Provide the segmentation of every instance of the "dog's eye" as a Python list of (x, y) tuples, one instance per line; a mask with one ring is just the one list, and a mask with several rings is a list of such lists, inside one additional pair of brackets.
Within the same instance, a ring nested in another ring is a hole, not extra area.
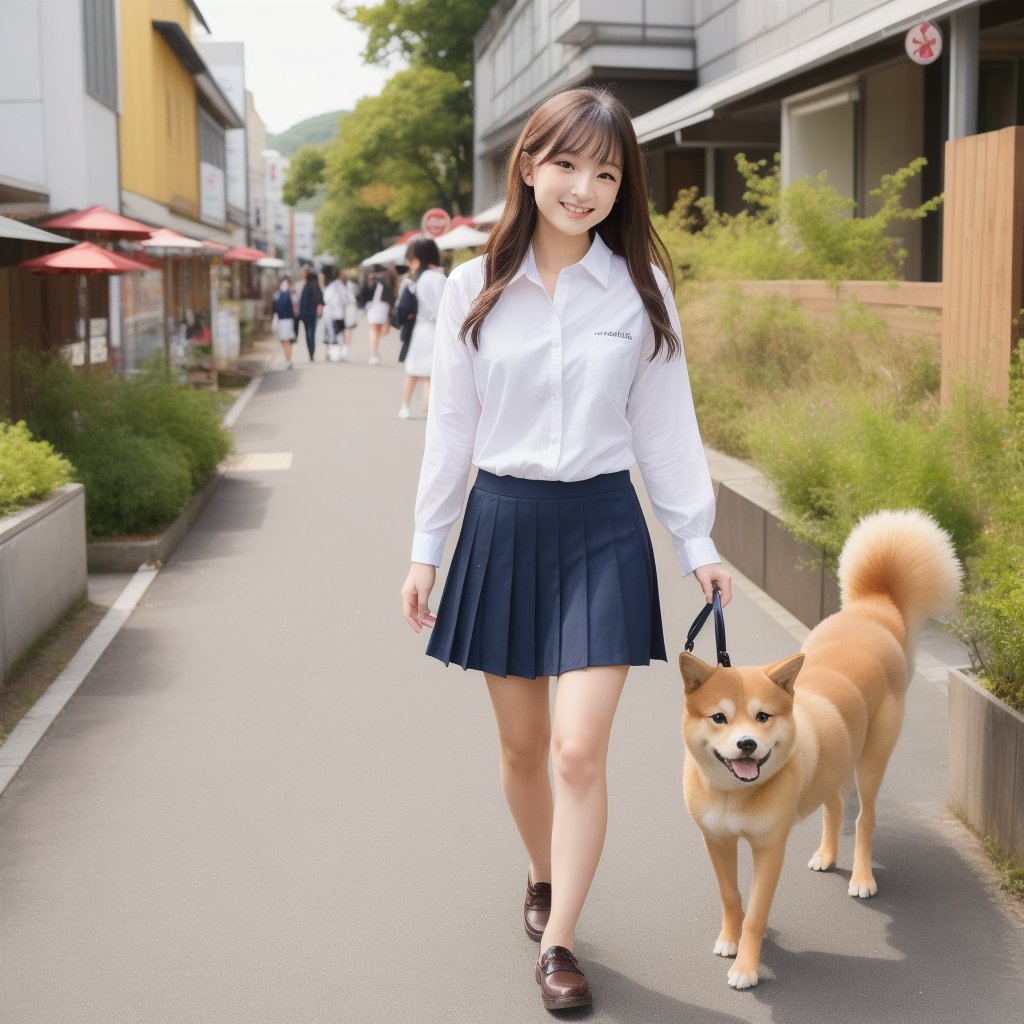
[(717, 724), (722, 725), (727, 724), (727, 718), (725, 714), (721, 712), (719, 712), (710, 716), (710, 720)]
[(756, 714), (756, 719), (758, 722), (763, 724), (768, 722), (773, 716), (763, 711)]

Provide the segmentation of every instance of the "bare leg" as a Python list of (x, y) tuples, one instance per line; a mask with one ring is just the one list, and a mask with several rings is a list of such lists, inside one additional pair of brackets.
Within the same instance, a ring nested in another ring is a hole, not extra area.
[(293, 343), (289, 341), (282, 342), (286, 364), (286, 365), (290, 365), (292, 361), (292, 349)]
[(554, 944), (573, 949), (575, 928), (598, 865), (606, 833), (607, 813), (606, 759), (612, 724), (629, 666), (594, 667), (565, 673), (557, 679), (552, 748), (556, 799), (552, 832), (552, 912), (540, 946), (543, 951)]
[(422, 381), (423, 387), (423, 400), (422, 405), (424, 413), (428, 412), (430, 387), (430, 377), (424, 377), (418, 379)]
[(485, 674), (498, 729), (500, 748), (500, 769), (503, 791), (530, 860), (530, 877), (534, 882), (549, 881), (551, 877), (552, 794), (548, 771), (550, 736), (549, 686), (547, 676), (532, 680), (516, 677), (499, 677)]
[(343, 332), (343, 336), (344, 340), (343, 345), (343, 357), (347, 358), (351, 349), (352, 333), (353, 328), (346, 326)]
[(412, 377), (407, 375), (403, 383), (403, 392), (402, 405), (407, 408), (410, 406), (414, 395), (417, 378)]
[(381, 326), (376, 324), (369, 324), (370, 359), (378, 359), (381, 337)]

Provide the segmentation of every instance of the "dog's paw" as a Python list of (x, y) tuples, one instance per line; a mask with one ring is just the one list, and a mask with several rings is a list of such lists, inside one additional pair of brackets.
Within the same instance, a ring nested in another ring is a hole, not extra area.
[(735, 969), (729, 971), (727, 978), (729, 985), (735, 989), (740, 990), (750, 988), (757, 986), (759, 979), (757, 971), (742, 971)]
[(848, 895), (863, 899), (869, 898), (875, 895), (878, 890), (877, 885), (872, 877), (864, 881), (859, 882), (852, 879), (848, 889)]
[(717, 940), (713, 951), (715, 955), (727, 958), (736, 957), (738, 946), (737, 942), (729, 942), (722, 939)]
[(835, 864), (835, 859), (824, 854), (819, 849), (809, 861), (807, 866), (813, 871), (827, 871)]

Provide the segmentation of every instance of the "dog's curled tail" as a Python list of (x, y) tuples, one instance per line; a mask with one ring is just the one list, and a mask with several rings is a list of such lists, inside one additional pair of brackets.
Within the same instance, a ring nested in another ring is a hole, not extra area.
[(838, 571), (843, 608), (860, 598), (881, 595), (889, 596), (899, 609), (908, 628), (915, 632), (930, 617), (944, 613), (951, 608), (959, 591), (962, 571), (948, 533), (927, 514), (916, 509), (879, 511), (862, 519), (848, 536), (840, 555)]

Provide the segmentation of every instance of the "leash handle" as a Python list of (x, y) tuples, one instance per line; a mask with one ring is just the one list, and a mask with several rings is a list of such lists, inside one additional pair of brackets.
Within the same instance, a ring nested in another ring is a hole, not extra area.
[(720, 592), (716, 586), (713, 591), (713, 603), (706, 604), (694, 621), (689, 630), (684, 648), (688, 653), (693, 651), (695, 639), (709, 616), (713, 612), (718, 664), (724, 667), (731, 667), (731, 662), (727, 649), (724, 616), (721, 604)]

